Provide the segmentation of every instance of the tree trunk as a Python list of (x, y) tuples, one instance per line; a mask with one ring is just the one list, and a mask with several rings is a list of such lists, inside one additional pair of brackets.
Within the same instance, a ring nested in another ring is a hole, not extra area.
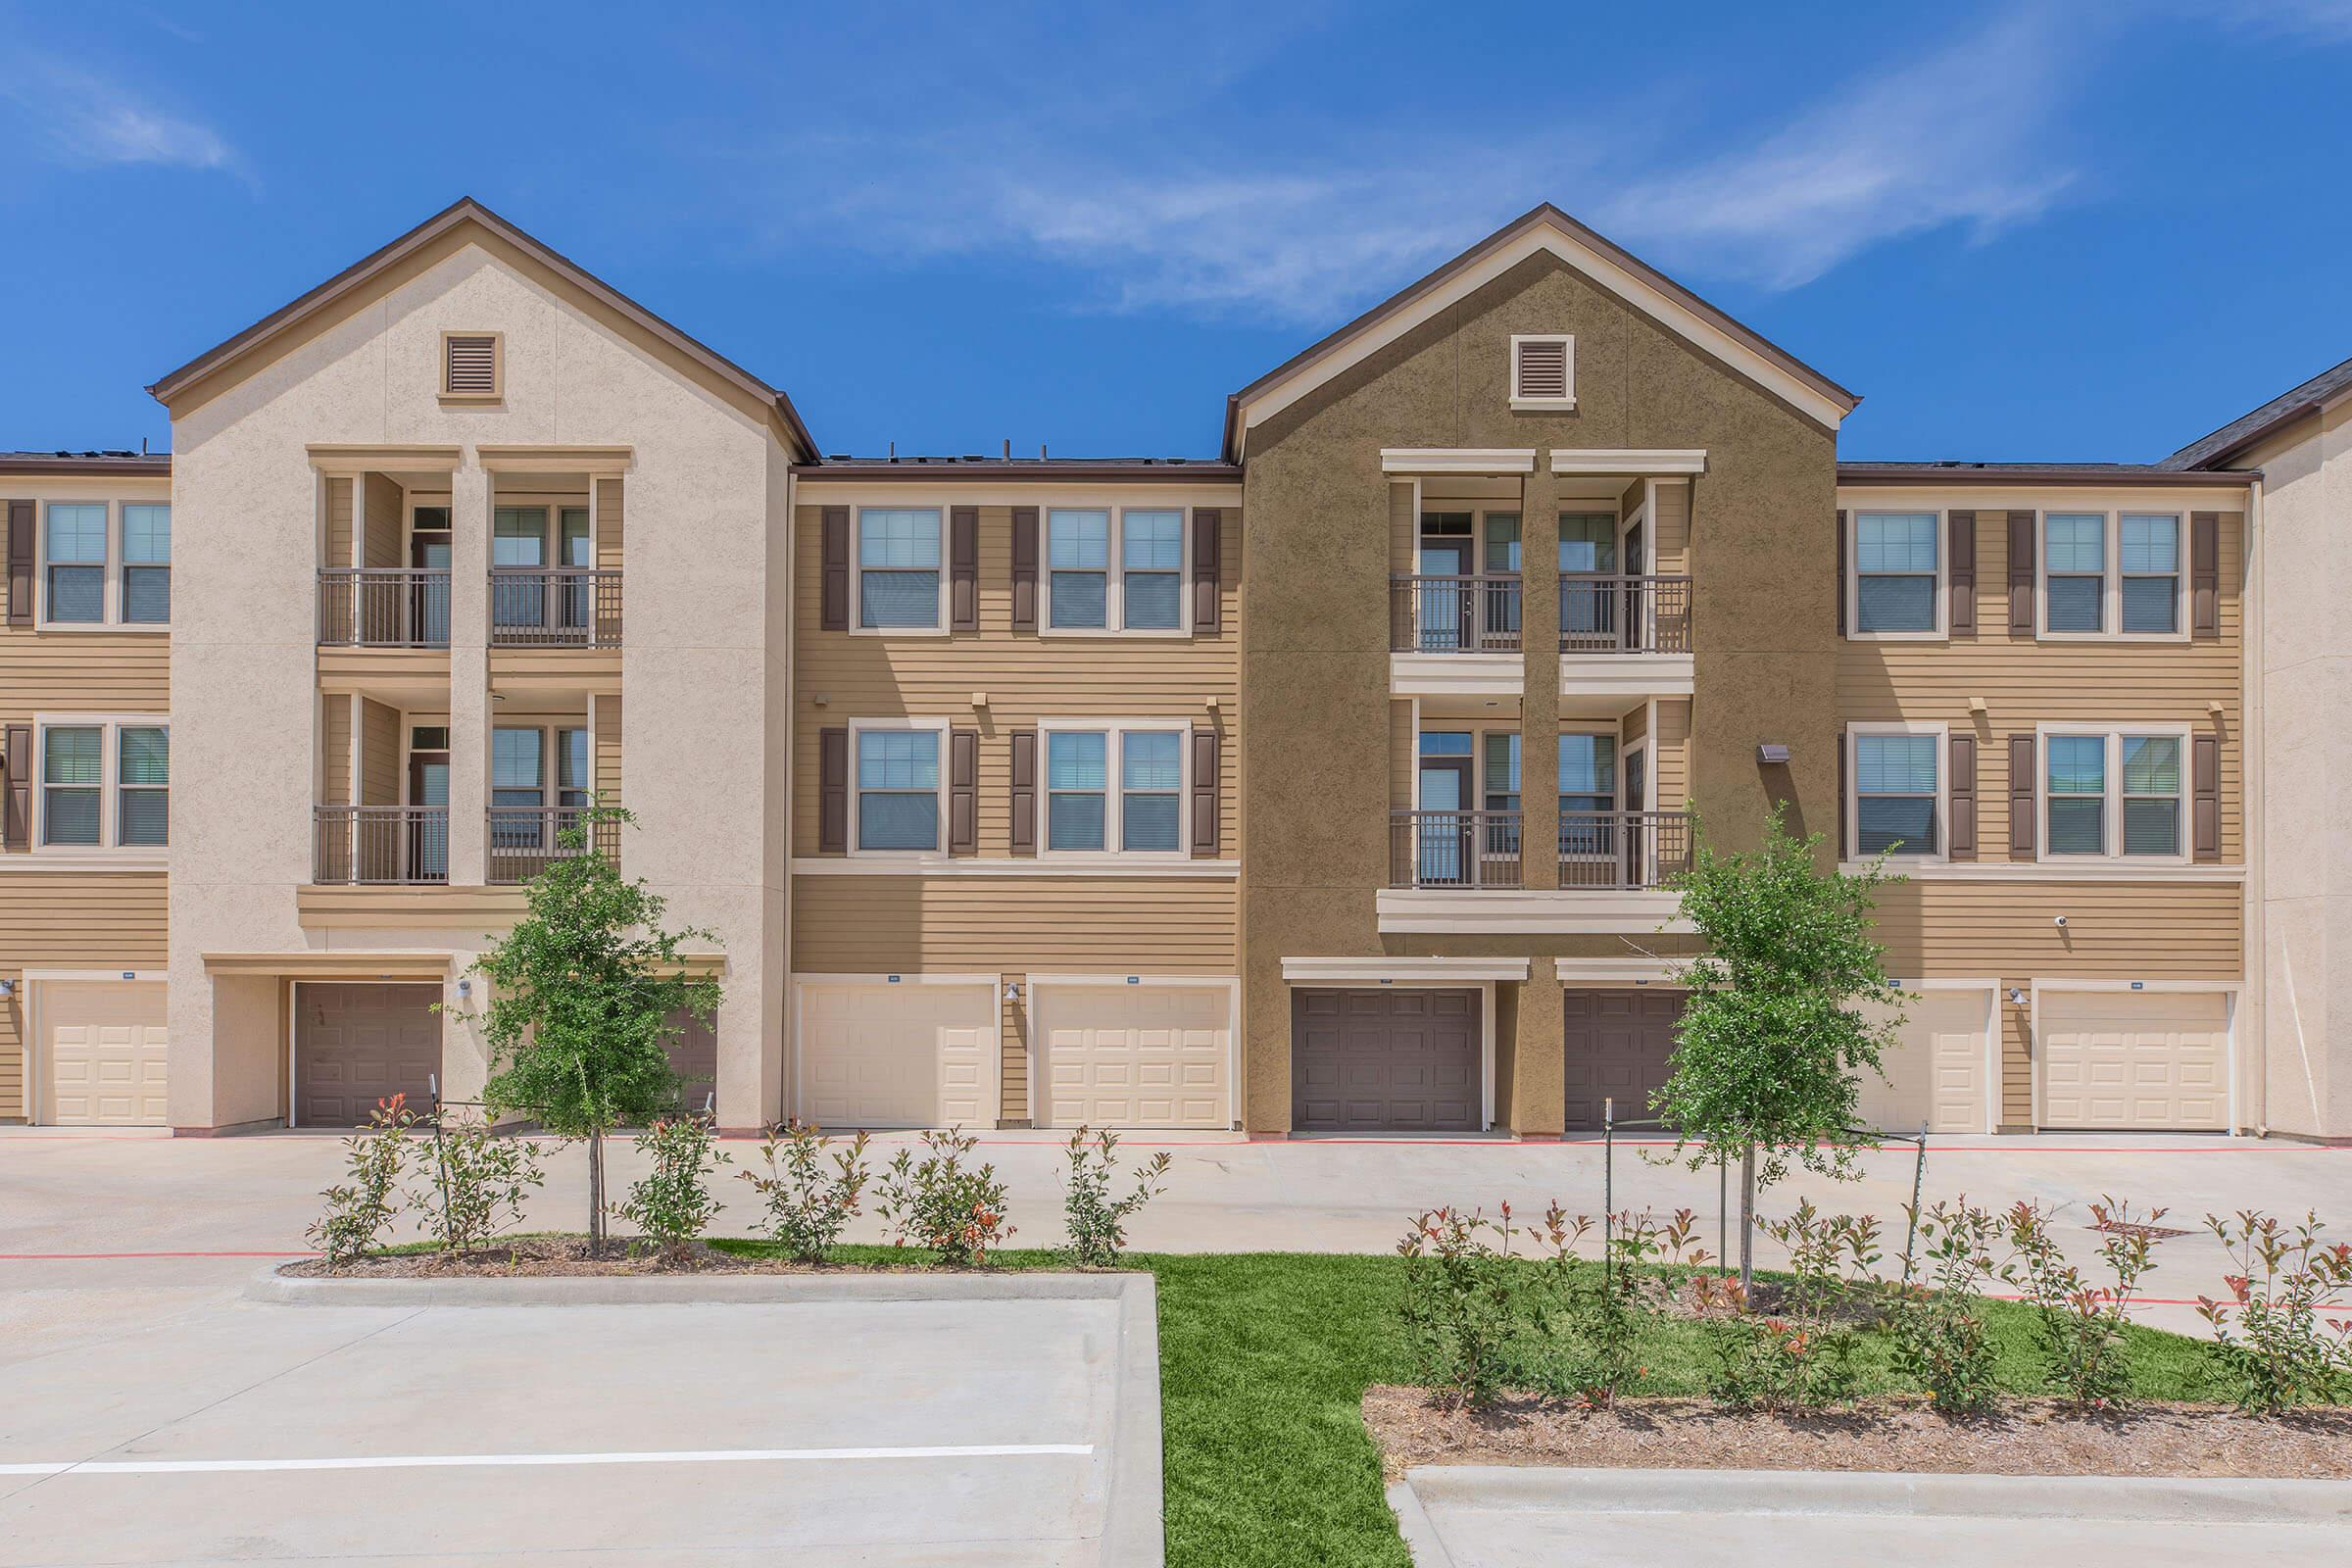
[(592, 1130), (589, 1136), (588, 1155), (590, 1211), (588, 1230), (590, 1255), (600, 1255), (604, 1239), (604, 1157), (602, 1130)]
[(1743, 1295), (1752, 1293), (1752, 1247), (1756, 1191), (1754, 1151), (1752, 1145), (1743, 1152), (1740, 1221), (1740, 1277)]

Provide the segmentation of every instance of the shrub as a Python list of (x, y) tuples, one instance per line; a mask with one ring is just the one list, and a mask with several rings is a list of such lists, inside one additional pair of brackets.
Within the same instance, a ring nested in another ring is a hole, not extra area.
[(433, 1231), (446, 1250), (464, 1252), (481, 1246), (520, 1220), (527, 1190), (545, 1184), (538, 1163), (542, 1149), (534, 1142), (498, 1135), (485, 1121), (466, 1119), (453, 1123), (445, 1111), (434, 1119), (432, 1171), (419, 1175), (430, 1179), (411, 1196), (411, 1201), (429, 1212)]
[(701, 1236), (720, 1207), (710, 1186), (710, 1173), (731, 1160), (717, 1149), (710, 1119), (692, 1114), (656, 1120), (639, 1139), (639, 1148), (651, 1156), (651, 1170), (631, 1188), (627, 1200), (616, 1209), (666, 1256), (679, 1257)]
[(1788, 1250), (1792, 1279), (1787, 1298), (1790, 1313), (1804, 1320), (1825, 1321), (1841, 1308), (1857, 1290), (1872, 1282), (1881, 1256), (1879, 1223), (1873, 1215), (1822, 1215), (1808, 1200), (1801, 1200), (1788, 1219), (1758, 1221), (1762, 1229)]
[(1646, 1373), (1636, 1353), (1649, 1310), (1643, 1305), (1644, 1268), (1657, 1261), (1704, 1263), (1708, 1254), (1689, 1248), (1694, 1228), (1691, 1210), (1678, 1210), (1671, 1222), (1661, 1227), (1647, 1215), (1618, 1214), (1597, 1261), (1578, 1258), (1573, 1250), (1592, 1225), (1587, 1216), (1569, 1220), (1556, 1202), (1546, 1211), (1541, 1233), (1554, 1250), (1542, 1275), (1545, 1288), (1533, 1312), (1542, 1349), (1525, 1381), (1553, 1396), (1574, 1398), (1594, 1409), (1611, 1405), (1623, 1387)]
[(1915, 1251), (1905, 1257), (1906, 1292), (1897, 1303), (1892, 1327), (1895, 1368), (1922, 1385), (1936, 1409), (1946, 1414), (1975, 1414), (1990, 1409), (1997, 1402), (1996, 1354), (1987, 1334), (1980, 1286), (1996, 1269), (1991, 1250), (2000, 1233), (2000, 1221), (1988, 1211), (1969, 1205), (1964, 1199), (1955, 1204), (1938, 1203), (1914, 1213)]
[(2123, 1349), (2132, 1297), (2140, 1280), (2154, 1268), (2152, 1240), (2145, 1229), (2164, 1215), (2163, 1208), (2134, 1219), (2128, 1204), (2106, 1198), (2090, 1208), (2105, 1237), (2097, 1254), (2108, 1282), (2094, 1286), (2062, 1254), (2051, 1228), (2049, 1212), (2022, 1200), (2008, 1212), (2006, 1228), (2017, 1257), (2005, 1273), (2036, 1310), (2037, 1335), (2048, 1361), (2044, 1379), (2049, 1387), (2080, 1407), (2093, 1409), (2120, 1407), (2130, 1394), (2131, 1376)]
[(1492, 1400), (1512, 1370), (1521, 1323), (1521, 1278), (1511, 1254), (1515, 1232), (1507, 1202), (1496, 1219), (1446, 1206), (1420, 1214), (1396, 1249), (1405, 1263), (1400, 1316), (1424, 1382), (1442, 1391), (1455, 1406), (1483, 1406)]
[(860, 1130), (846, 1148), (833, 1151), (833, 1170), (828, 1174), (822, 1163), (827, 1141), (813, 1128), (795, 1120), (771, 1136), (761, 1148), (768, 1174), (746, 1170), (740, 1175), (758, 1191), (768, 1211), (768, 1235), (796, 1260), (810, 1263), (823, 1262), (859, 1207), (860, 1198), (871, 1177), (864, 1157), (870, 1137)]
[(376, 1247), (390, 1230), (402, 1197), (398, 1185), (408, 1162), (409, 1133), (418, 1117), (405, 1103), (405, 1093), (380, 1101), (370, 1115), (368, 1125), (345, 1143), (348, 1180), (324, 1189), (325, 1210), (304, 1233), (331, 1266), (348, 1262)]
[(1708, 1376), (1709, 1394), (1717, 1401), (1740, 1411), (1816, 1409), (1852, 1400), (1860, 1377), (1853, 1363), (1855, 1337), (1851, 1330), (1774, 1318), (1720, 1318), (1707, 1322), (1706, 1333), (1715, 1363)]
[(2227, 1302), (2200, 1296), (2198, 1310), (2215, 1331), (2210, 1352), (2221, 1391), (2245, 1410), (2269, 1413), (2311, 1402), (2332, 1402), (2352, 1382), (2352, 1316), (2335, 1317), (2337, 1309), (2352, 1314), (2352, 1246), (2322, 1242), (2323, 1225), (2312, 1212), (2291, 1232), (2258, 1210), (2241, 1210), (2230, 1220), (2207, 1214), (2206, 1227), (2221, 1241), (2237, 1272), (2225, 1277), (2231, 1297)]
[(924, 1157), (917, 1163), (909, 1150), (902, 1149), (890, 1164), (880, 1186), (879, 1213), (893, 1228), (893, 1246), (912, 1244), (932, 1250), (942, 1262), (959, 1265), (985, 1263), (988, 1252), (1015, 1233), (1006, 1222), (1007, 1191), (990, 1162), (973, 1169), (964, 1162), (978, 1145), (958, 1128), (923, 1133)]
[(1065, 1148), (1069, 1168), (1065, 1181), (1065, 1223), (1070, 1238), (1064, 1252), (1079, 1266), (1113, 1268), (1126, 1242), (1125, 1224), (1161, 1189), (1159, 1184), (1172, 1163), (1166, 1152), (1157, 1153), (1138, 1170), (1132, 1192), (1114, 1200), (1109, 1197), (1118, 1140), (1110, 1131), (1102, 1131), (1089, 1145), (1089, 1128), (1079, 1127)]

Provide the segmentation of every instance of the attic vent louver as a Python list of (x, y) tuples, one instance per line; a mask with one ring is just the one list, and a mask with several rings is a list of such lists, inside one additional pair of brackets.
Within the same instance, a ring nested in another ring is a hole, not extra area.
[(445, 333), (443, 339), (444, 357), (443, 397), (467, 399), (496, 399), (501, 393), (500, 338), (494, 333)]
[(1514, 408), (1564, 409), (1574, 408), (1574, 338), (1567, 335), (1516, 335), (1511, 339), (1512, 374), (1511, 404)]

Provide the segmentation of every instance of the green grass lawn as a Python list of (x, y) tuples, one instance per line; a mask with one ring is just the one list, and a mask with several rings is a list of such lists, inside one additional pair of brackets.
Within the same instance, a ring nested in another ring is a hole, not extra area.
[[(1369, 1384), (1415, 1382), (1415, 1367), (1396, 1315), (1403, 1267), (1396, 1257), (1258, 1253), (1193, 1255), (1133, 1254), (1130, 1262), (1157, 1277), (1163, 1409), (1167, 1548), (1171, 1568), (1240, 1568), (1305, 1563), (1410, 1568), (1384, 1495), (1377, 1453), (1358, 1413), (1362, 1393)], [(1648, 1375), (1630, 1394), (1703, 1395), (1705, 1355), (1699, 1327), (1690, 1321), (1652, 1318), (1642, 1351)], [(2199, 1346), (2179, 1336), (2134, 1328), (2128, 1348), (2135, 1389), (2145, 1398), (2203, 1397)], [(2040, 1392), (2031, 1309), (2014, 1303), (1989, 1302), (1988, 1319), (2000, 1350), (2002, 1383), (2019, 1395)], [(1867, 1393), (1902, 1389), (1888, 1368), (1886, 1343), (1873, 1334), (1862, 1356)], [(996, 1253), (997, 1265), (1011, 1270), (1059, 1266), (1050, 1250)], [(855, 1246), (839, 1252), (845, 1263), (886, 1263), (922, 1255)], [(759, 1242), (720, 1242), (722, 1249), (749, 1256), (773, 1253)]]

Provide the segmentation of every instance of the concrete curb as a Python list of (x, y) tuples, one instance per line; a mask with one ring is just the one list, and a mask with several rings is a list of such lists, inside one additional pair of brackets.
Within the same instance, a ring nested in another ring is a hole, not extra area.
[(1158, 1568), (1164, 1563), (1162, 1443), (1155, 1279), (1148, 1272), (597, 1276), (439, 1279), (325, 1279), (287, 1276), (273, 1265), (259, 1272), (245, 1288), (246, 1298), (279, 1305), (474, 1308), (510, 1305), (779, 1304), (825, 1302), (1110, 1300), (1118, 1303), (1102, 1552), (1104, 1563)]
[(1414, 1568), (1454, 1568), (1453, 1560), (1409, 1480), (1393, 1483), (1386, 1490), (1387, 1498), (1396, 1519)]
[(1422, 1466), (1408, 1471), (1404, 1484), (1421, 1505), (1614, 1513), (1710, 1513), (2085, 1519), (2186, 1524), (2250, 1523), (2320, 1526), (2352, 1524), (2352, 1481), (2160, 1477), (2081, 1477), (1786, 1471), (1734, 1471), (1483, 1466)]

